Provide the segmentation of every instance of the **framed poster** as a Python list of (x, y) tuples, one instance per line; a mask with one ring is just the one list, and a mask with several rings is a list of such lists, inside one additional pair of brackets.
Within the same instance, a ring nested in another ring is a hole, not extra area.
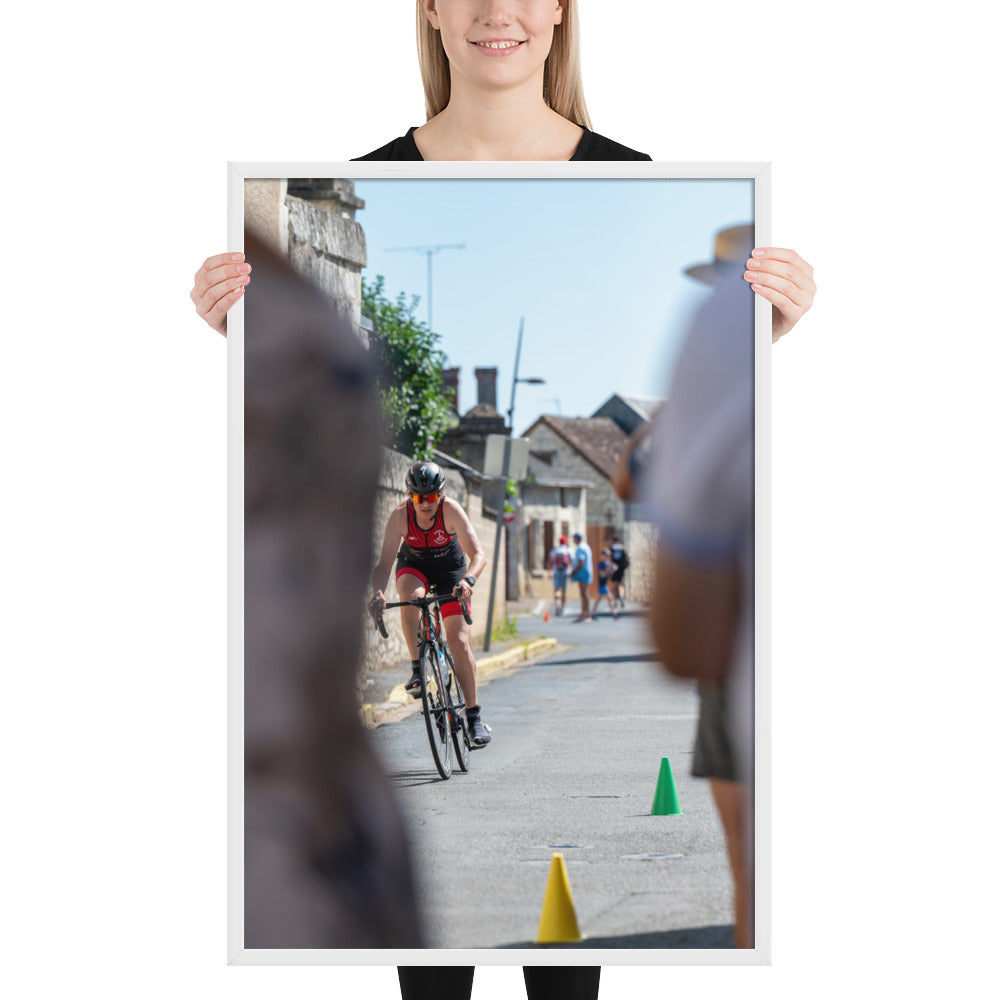
[[(246, 248), (252, 283), (229, 317), (230, 359), (230, 961), (236, 964), (760, 964), (769, 954), (769, 423), (770, 305), (749, 293), (741, 269), (750, 247), (769, 244), (769, 167), (765, 164), (387, 164), (231, 163), (228, 245)], [(751, 440), (754, 528), (750, 533), (748, 717), (754, 800), (755, 935), (753, 948), (734, 948), (732, 880), (725, 839), (706, 779), (690, 774), (700, 700), (697, 685), (666, 673), (649, 628), (659, 539), (666, 528), (653, 489), (622, 495), (614, 480), (633, 445), (682, 395), (669, 381), (721, 287), (744, 292), (746, 353), (740, 377), (753, 401), (744, 429)], [(475, 582), (468, 628), (446, 611), (441, 626), (453, 654), (457, 708), (451, 713), (407, 692), (414, 655), (394, 607), (383, 615), (389, 638), (378, 637), (365, 610), (381, 566), (387, 601), (406, 596), (395, 585), (400, 541), (387, 527), (394, 515), (423, 532), (417, 548), (442, 528), (441, 551), (458, 539)], [(519, 481), (485, 474), (485, 443), (498, 433), (528, 440), (528, 473)], [(590, 551), (586, 580), (575, 564), (560, 596), (553, 554), (564, 539)], [(489, 744), (461, 746), (473, 703), (462, 695), (471, 676)], [(440, 469), (443, 488), (416, 493), (406, 474), (419, 459)]]

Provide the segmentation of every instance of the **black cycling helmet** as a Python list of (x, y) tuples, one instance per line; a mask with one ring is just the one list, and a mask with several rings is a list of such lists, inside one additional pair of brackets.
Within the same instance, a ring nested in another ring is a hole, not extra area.
[(423, 494), (438, 493), (442, 491), (445, 481), (444, 473), (438, 465), (432, 462), (422, 461), (413, 464), (409, 470), (406, 477), (407, 492)]

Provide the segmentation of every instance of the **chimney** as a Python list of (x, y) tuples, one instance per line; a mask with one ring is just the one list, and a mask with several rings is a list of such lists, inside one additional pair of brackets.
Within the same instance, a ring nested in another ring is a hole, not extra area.
[(473, 370), (477, 381), (477, 404), (489, 404), (495, 411), (497, 400), (496, 393), (497, 367), (477, 368)]
[(455, 411), (459, 413), (459, 399), (458, 395), (460, 367), (442, 369), (442, 378), (444, 387), (453, 390), (453, 401), (452, 405)]

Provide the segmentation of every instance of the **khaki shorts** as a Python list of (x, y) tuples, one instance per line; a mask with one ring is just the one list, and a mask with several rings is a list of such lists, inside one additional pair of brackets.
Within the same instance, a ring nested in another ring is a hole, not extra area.
[(726, 693), (723, 683), (703, 682), (699, 685), (700, 702), (692, 768), (693, 776), (734, 781), (738, 780), (732, 746), (728, 730)]

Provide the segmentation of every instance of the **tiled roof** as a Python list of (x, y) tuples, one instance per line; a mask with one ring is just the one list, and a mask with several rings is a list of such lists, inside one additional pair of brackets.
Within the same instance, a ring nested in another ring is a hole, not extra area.
[(550, 428), (607, 479), (612, 478), (627, 441), (627, 435), (609, 418), (575, 418), (548, 415), (540, 417), (523, 435), (530, 436), (532, 430), (542, 424)]

